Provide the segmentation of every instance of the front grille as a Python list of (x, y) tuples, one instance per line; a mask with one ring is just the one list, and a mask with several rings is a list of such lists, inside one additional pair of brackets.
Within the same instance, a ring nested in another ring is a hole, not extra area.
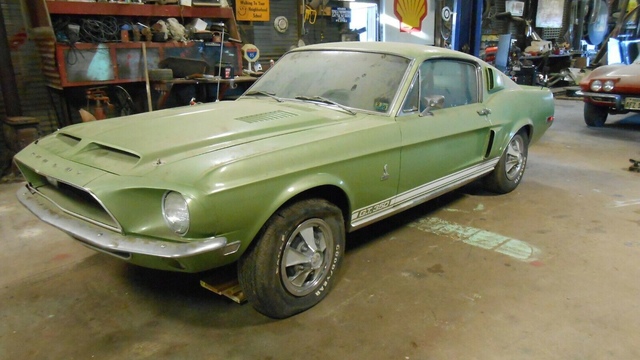
[(31, 186), (31, 190), (48, 200), (51, 204), (60, 210), (68, 214), (85, 220), (97, 225), (114, 231), (121, 232), (121, 228), (114, 218), (94, 195), (87, 191), (65, 183), (49, 179), (46, 184), (36, 188)]

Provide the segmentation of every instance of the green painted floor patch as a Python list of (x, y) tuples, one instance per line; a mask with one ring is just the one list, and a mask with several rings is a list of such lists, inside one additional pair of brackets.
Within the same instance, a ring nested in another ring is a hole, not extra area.
[(537, 260), (540, 250), (533, 246), (523, 241), (515, 239), (511, 239), (494, 250), (494, 251), (510, 256), (519, 260), (529, 262)]
[(428, 217), (409, 224), (409, 226), (432, 234), (448, 237), (476, 247), (497, 252), (511, 257), (521, 261), (531, 262), (537, 260), (540, 250), (524, 241), (508, 237), (477, 228), (452, 223), (438, 218)]
[(478, 231), (468, 238), (463, 240), (465, 243), (479, 247), (489, 250), (493, 249), (510, 240), (510, 238), (500, 235), (483, 230), (475, 229)]

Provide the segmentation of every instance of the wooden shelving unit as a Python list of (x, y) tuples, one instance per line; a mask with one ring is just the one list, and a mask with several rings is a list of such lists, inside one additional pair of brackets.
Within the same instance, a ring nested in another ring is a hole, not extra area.
[[(144, 68), (142, 54), (143, 44), (150, 55), (147, 59), (147, 68), (152, 69), (157, 67), (157, 63), (165, 58), (177, 54), (182, 57), (198, 56), (202, 51), (204, 44), (200, 42), (117, 42), (112, 42), (97, 44), (79, 42), (72, 45), (58, 42), (52, 25), (54, 19), (65, 16), (90, 18), (95, 17), (114, 16), (120, 18), (150, 19), (154, 21), (158, 19), (175, 18), (185, 25), (195, 18), (224, 22), (232, 39), (240, 40), (233, 9), (213, 6), (190, 7), (172, 4), (168, 5), (125, 3), (86, 2), (42, 0), (22, 0), (26, 6), (28, 17), (31, 23), (31, 37), (36, 43), (42, 59), (43, 72), (51, 87), (58, 89), (76, 86), (97, 86), (145, 81), (144, 73), (140, 69)], [(224, 47), (227, 52), (230, 47), (235, 53), (234, 66), (236, 75), (242, 73), (241, 43), (227, 42)], [(103, 63), (95, 70), (94, 58)], [(132, 58), (139, 63), (131, 64)]]
[[(85, 19), (102, 20), (106, 17), (115, 17), (119, 23), (128, 24), (140, 23), (150, 26), (161, 19), (175, 18), (185, 26), (197, 18), (210, 23), (224, 23), (227, 32), (233, 40), (224, 43), (224, 65), (233, 65), (235, 74), (242, 74), (242, 44), (232, 8), (211, 6), (182, 6), (175, 4), (149, 4), (39, 0), (19, 0), (22, 4), (30, 39), (34, 42), (41, 58), (42, 72), (47, 82), (47, 87), (60, 127), (74, 123), (74, 110), (87, 103), (83, 96), (85, 90), (96, 87), (134, 89), (132, 95), (136, 104), (146, 104), (138, 106), (151, 111), (152, 95), (146, 82), (145, 70), (158, 68), (161, 61), (170, 57), (199, 60), (204, 60), (214, 68), (218, 64), (221, 44), (196, 41), (179, 42), (175, 41), (158, 42), (146, 41), (124, 41), (120, 35), (117, 41), (111, 40), (99, 43), (77, 42), (70, 44), (57, 34), (53, 24), (66, 21), (80, 25)], [(146, 88), (146, 97), (142, 100), (139, 89)]]
[(127, 4), (117, 3), (83, 2), (51, 1), (47, 0), (46, 5), (50, 14), (83, 15), (127, 16), (156, 17), (177, 17), (192, 18), (196, 17), (207, 18), (229, 18), (233, 17), (233, 10), (230, 8), (226, 8), (211, 6), (203, 6), (195, 7), (175, 5), (162, 5), (129, 3)]

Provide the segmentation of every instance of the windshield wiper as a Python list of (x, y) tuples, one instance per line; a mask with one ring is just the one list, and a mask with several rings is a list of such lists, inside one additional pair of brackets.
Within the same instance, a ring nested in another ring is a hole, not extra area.
[(320, 96), (296, 96), (295, 99), (297, 99), (307, 101), (312, 101), (319, 102), (336, 106), (347, 112), (352, 115), (356, 115), (356, 112), (355, 112), (344, 105), (324, 97)]
[(265, 91), (251, 91), (244, 94), (249, 96), (252, 95), (262, 95), (267, 96), (279, 102), (284, 102), (284, 100), (278, 97), (273, 93), (272, 93)]

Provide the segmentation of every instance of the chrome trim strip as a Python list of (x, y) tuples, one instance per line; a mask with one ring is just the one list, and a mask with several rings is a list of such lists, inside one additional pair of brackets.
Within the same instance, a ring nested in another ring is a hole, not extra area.
[(46, 205), (42, 203), (43, 199), (33, 194), (25, 187), (18, 190), (16, 195), (21, 203), (41, 220), (54, 226), (65, 232), (91, 248), (122, 258), (127, 259), (133, 254), (176, 259), (188, 257), (219, 250), (225, 249), (228, 242), (225, 237), (214, 237), (183, 243), (175, 243), (144, 237), (124, 235), (109, 231), (99, 226), (75, 217), (66, 213), (61, 214), (52, 212)]
[(611, 98), (618, 99), (616, 98), (621, 98), (622, 96), (618, 94), (601, 93), (591, 92), (584, 92), (580, 90), (575, 92), (576, 95), (585, 96), (596, 97)]
[(400, 212), (405, 209), (427, 201), (471, 182), (494, 169), (500, 158), (496, 157), (475, 166), (468, 168), (399, 194), (395, 196), (356, 210), (352, 212), (351, 221), (351, 228), (356, 229), (373, 222)]
[(55, 179), (59, 182), (75, 188), (84, 192), (90, 195), (102, 208), (109, 216), (117, 226), (111, 226), (107, 224), (91, 219), (79, 214), (68, 210), (61, 207), (54, 201), (39, 191), (34, 187), (30, 184), (26, 184), (27, 190), (32, 194), (37, 194), (43, 198), (47, 200), (54, 205), (63, 212), (69, 215), (73, 216), (90, 223), (107, 229), (113, 231), (117, 232), (122, 233), (122, 229), (119, 223), (115, 218), (108, 210), (100, 200), (91, 192), (68, 183)]

